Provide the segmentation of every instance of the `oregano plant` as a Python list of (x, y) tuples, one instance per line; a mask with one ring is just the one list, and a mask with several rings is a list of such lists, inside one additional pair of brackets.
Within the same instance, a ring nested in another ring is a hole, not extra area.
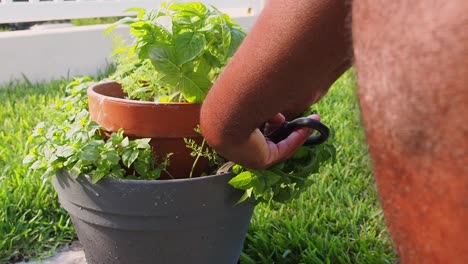
[(111, 133), (109, 138), (103, 135), (101, 127), (90, 119), (87, 101), (86, 90), (93, 82), (89, 77), (75, 79), (66, 88), (66, 95), (52, 110), (56, 118), (49, 123), (42, 122), (38, 124), (29, 138), (27, 143), (31, 146), (29, 154), (25, 158), (23, 162), (33, 169), (42, 171), (45, 176), (49, 176), (61, 170), (67, 170), (75, 176), (89, 175), (94, 183), (105, 177), (120, 178), (157, 179), (168, 165), (168, 158), (160, 164), (155, 163), (155, 158), (148, 143), (150, 139), (140, 139), (132, 140), (124, 136), (122, 129), (115, 133)]

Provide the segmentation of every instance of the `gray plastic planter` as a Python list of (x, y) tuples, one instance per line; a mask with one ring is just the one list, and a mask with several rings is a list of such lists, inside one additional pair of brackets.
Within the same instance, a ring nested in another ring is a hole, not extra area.
[(226, 174), (187, 179), (152, 181), (143, 181), (104, 179), (97, 184), (92, 184), (85, 176), (75, 179), (66, 172), (53, 176), (53, 184), (58, 193), (60, 202), (70, 215), (76, 229), (78, 237), (83, 246), (88, 264), (103, 263), (164, 263), (173, 264), (184, 263), (223, 264), (236, 263), (239, 257), (254, 207), (251, 203), (235, 204), (243, 192), (234, 189), (227, 183), (234, 175)]

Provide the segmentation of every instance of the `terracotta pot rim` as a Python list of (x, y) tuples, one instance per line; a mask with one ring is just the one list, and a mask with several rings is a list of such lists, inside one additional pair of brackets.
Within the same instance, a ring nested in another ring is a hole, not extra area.
[(120, 86), (121, 86), (121, 84), (117, 82), (113, 81), (104, 81), (92, 85), (89, 87), (87, 92), (88, 96), (99, 97), (106, 99), (104, 100), (112, 101), (115, 103), (124, 104), (128, 105), (129, 104), (137, 106), (172, 106), (195, 105), (201, 105), (201, 103), (179, 102), (163, 102), (145, 101), (129, 99), (115, 97), (103, 94), (96, 91), (95, 92), (95, 88), (100, 86), (103, 85), (116, 84)]

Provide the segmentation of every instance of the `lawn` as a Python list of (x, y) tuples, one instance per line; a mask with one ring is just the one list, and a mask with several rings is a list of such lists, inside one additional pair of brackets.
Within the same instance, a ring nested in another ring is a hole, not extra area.
[[(241, 257), (241, 263), (397, 263), (397, 258), (386, 230), (373, 181), (356, 99), (354, 75), (350, 71), (336, 82), (327, 96), (314, 108), (321, 114), (323, 122), (330, 125), (335, 131), (335, 142), (338, 152), (335, 164), (323, 167), (321, 173), (313, 178), (315, 183), (308, 192), (288, 205), (272, 209), (261, 206), (257, 206)], [(28, 135), (37, 122), (51, 118), (46, 106), (52, 104), (61, 98), (66, 80), (40, 84), (31, 84), (26, 81), (11, 84), (0, 88), (1, 101), (0, 118), (4, 121), (0, 127), (0, 263), (49, 256), (58, 245), (76, 239), (73, 227), (66, 213), (58, 204), (56, 194), (51, 185), (50, 181), (28, 170), (21, 162), (26, 152)]]

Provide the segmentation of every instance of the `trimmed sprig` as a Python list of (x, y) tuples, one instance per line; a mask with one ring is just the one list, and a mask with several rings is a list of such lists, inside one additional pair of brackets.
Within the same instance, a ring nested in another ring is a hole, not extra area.
[[(222, 164), (224, 160), (210, 147), (206, 143), (204, 138), (200, 146), (194, 139), (188, 138), (184, 138), (184, 141), (187, 148), (191, 150), (190, 156), (195, 157), (190, 173), (189, 178), (192, 178), (194, 170), (200, 158), (203, 157), (207, 159), (211, 163), (213, 167), (217, 167), (218, 165)], [(194, 130), (201, 135), (201, 131), (198, 125)]]

